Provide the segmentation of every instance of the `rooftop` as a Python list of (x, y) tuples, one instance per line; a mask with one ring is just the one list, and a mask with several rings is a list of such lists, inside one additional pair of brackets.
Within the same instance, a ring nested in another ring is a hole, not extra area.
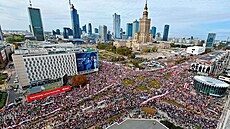
[(199, 58), (201, 60), (209, 61), (213, 62), (215, 58), (216, 60), (217, 57), (221, 57), (224, 53), (225, 55), (225, 52), (220, 51), (218, 52), (213, 52), (203, 57)]
[(200, 82), (204, 82), (203, 83), (218, 87), (228, 88), (229, 86), (230, 85), (226, 83), (217, 79), (209, 77), (201, 76), (195, 76), (194, 79)]
[(116, 123), (106, 129), (168, 129), (167, 127), (162, 124), (158, 121), (157, 120), (141, 119), (127, 119), (121, 123), (120, 124)]

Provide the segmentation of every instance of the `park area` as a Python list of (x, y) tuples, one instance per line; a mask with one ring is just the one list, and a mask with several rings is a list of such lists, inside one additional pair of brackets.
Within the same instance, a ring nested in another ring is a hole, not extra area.
[(122, 84), (127, 87), (127, 86), (131, 86), (134, 82), (132, 80), (126, 79), (124, 80), (123, 80)]
[(141, 107), (141, 111), (145, 112), (147, 114), (154, 115), (156, 113), (156, 109), (154, 108), (143, 107), (142, 109)]
[(7, 79), (8, 75), (6, 74), (0, 74), (0, 84), (4, 84), (5, 79)]
[(154, 81), (150, 81), (148, 84), (153, 87), (157, 89), (160, 89), (161, 87), (161, 83), (157, 80), (152, 80)]
[(7, 93), (5, 92), (0, 92), (0, 109), (4, 107), (6, 103), (7, 97)]

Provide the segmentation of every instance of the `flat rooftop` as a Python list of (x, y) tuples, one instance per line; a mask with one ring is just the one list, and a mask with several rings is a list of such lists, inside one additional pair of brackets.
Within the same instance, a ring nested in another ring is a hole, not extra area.
[(213, 52), (203, 57), (199, 58), (199, 60), (211, 61), (211, 62), (216, 58), (219, 56), (223, 55), (225, 52)]
[(157, 120), (141, 119), (127, 119), (121, 123), (120, 124), (116, 123), (111, 126), (105, 129), (168, 129), (167, 127), (162, 124), (158, 121)]

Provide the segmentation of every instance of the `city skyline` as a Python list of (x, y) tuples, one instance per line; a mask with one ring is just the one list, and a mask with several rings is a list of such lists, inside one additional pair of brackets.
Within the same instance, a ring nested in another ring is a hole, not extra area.
[[(149, 9), (149, 16), (152, 20), (151, 21), (151, 26), (157, 26), (157, 32), (161, 32), (163, 34), (164, 25), (167, 24), (171, 25), (170, 30), (169, 37), (185, 37), (187, 38), (192, 36), (195, 38), (206, 39), (209, 33), (217, 33), (216, 39), (226, 40), (230, 35), (230, 12), (227, 5), (230, 5), (230, 1), (226, 0), (222, 0), (218, 1), (214, 0), (205, 0), (201, 1), (195, 0), (184, 0), (182, 3), (180, 0), (166, 1), (167, 0), (159, 1), (154, 0), (148, 1)], [(138, 0), (129, 0), (129, 4), (124, 0), (113, 2), (115, 1), (109, 0), (105, 1), (105, 0), (94, 1), (90, 0), (86, 1), (80, 1), (72, 0), (73, 5), (74, 4), (80, 15), (80, 25), (91, 23), (93, 27), (97, 27), (100, 25), (104, 25), (108, 26), (108, 30), (112, 30), (113, 23), (113, 19), (112, 14), (117, 13), (121, 15), (121, 28), (126, 29), (126, 24), (132, 22), (137, 19), (138, 21), (140, 16), (141, 17), (145, 0), (142, 1)], [(67, 26), (71, 28), (71, 20), (70, 13), (69, 4), (68, 0), (62, 0), (57, 3), (56, 1), (32, 0), (33, 7), (40, 8), (43, 21), (44, 30), (49, 31), (56, 30), (58, 27), (62, 32), (62, 28)], [(11, 1), (3, 0), (0, 4), (0, 14), (1, 12), (0, 24), (3, 30), (29, 30), (28, 26), (29, 22), (28, 12), (26, 10), (29, 5), (29, 1), (21, 1), (13, 0)], [(49, 5), (55, 5), (51, 9)], [(18, 17), (14, 17), (16, 13)], [(90, 5), (94, 5), (87, 8)]]

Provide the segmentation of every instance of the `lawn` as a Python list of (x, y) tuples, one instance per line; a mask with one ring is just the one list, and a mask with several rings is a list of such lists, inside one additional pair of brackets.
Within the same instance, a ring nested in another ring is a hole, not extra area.
[(145, 77), (141, 76), (139, 76), (136, 78), (140, 81), (146, 80), (145, 79)]
[(107, 118), (107, 123), (109, 123), (117, 119), (118, 118), (119, 118), (124, 114), (122, 113), (120, 114), (119, 114), (108, 119)]
[(167, 73), (165, 76), (166, 79), (170, 78), (171, 74), (172, 73)]
[(51, 83), (47, 85), (44, 86), (45, 90), (49, 90), (61, 87), (60, 82), (54, 82), (56, 83)]
[(152, 90), (145, 86), (138, 86), (140, 87), (136, 87), (135, 90), (140, 91), (145, 91), (152, 92)]
[(154, 81), (150, 81), (148, 84), (152, 86), (157, 89), (160, 89), (161, 87), (161, 83), (157, 80), (152, 80)]
[(7, 93), (0, 93), (0, 109), (4, 107), (6, 103), (7, 97)]
[(176, 102), (172, 100), (163, 99), (163, 102), (166, 102), (175, 106), (183, 108), (185, 107), (183, 105)]
[(134, 82), (132, 80), (126, 79), (124, 80), (123, 80), (122, 84), (127, 87), (127, 86), (131, 86)]
[(143, 107), (142, 109), (141, 107), (141, 110), (148, 114), (154, 115), (156, 113), (156, 109), (154, 108)]
[(7, 74), (4, 74), (0, 75), (0, 84), (4, 84), (4, 80), (7, 79), (8, 75)]

